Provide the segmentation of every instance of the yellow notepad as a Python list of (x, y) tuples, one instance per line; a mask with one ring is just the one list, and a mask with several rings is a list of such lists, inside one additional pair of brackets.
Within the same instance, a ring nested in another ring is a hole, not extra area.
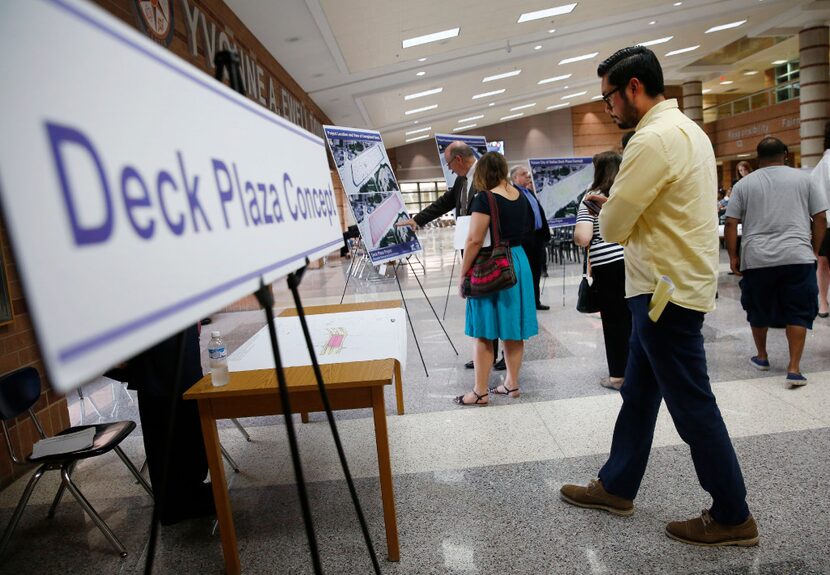
[(675, 288), (673, 282), (669, 277), (664, 275), (660, 279), (657, 284), (655, 291), (650, 302), (648, 315), (651, 320), (656, 323), (659, 319), (671, 297)]

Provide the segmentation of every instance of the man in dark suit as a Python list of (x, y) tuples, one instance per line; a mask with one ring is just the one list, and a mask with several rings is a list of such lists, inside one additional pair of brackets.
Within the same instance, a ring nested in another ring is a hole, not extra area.
[[(409, 226), (416, 229), (454, 209), (456, 216), (468, 215), (472, 199), (479, 190), (475, 190), (472, 181), (477, 159), (471, 147), (462, 141), (454, 141), (445, 149), (444, 154), (447, 166), (456, 176), (453, 186), (434, 202), (409, 219), (400, 221), (397, 226)], [(505, 370), (506, 366), (503, 358), (494, 363), (494, 370)], [(494, 359), (498, 357), (498, 340), (494, 340)], [(471, 361), (464, 365), (469, 369), (475, 367)]]
[(549, 310), (549, 306), (542, 304), (540, 300), (540, 282), (543, 269), (546, 263), (546, 255), (545, 246), (551, 237), (550, 229), (548, 225), (546, 215), (542, 206), (535, 194), (531, 189), (532, 181), (529, 171), (523, 166), (514, 166), (510, 171), (510, 179), (514, 186), (520, 190), (527, 199), (533, 211), (535, 226), (533, 234), (521, 243), (528, 258), (532, 273), (534, 282), (536, 309), (544, 311)]

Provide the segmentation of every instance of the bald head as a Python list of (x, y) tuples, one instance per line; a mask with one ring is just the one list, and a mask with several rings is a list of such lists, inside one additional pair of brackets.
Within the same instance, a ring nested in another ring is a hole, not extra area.
[(449, 169), (458, 176), (467, 176), (470, 168), (476, 161), (474, 153), (471, 147), (462, 141), (454, 141), (444, 150), (444, 156)]

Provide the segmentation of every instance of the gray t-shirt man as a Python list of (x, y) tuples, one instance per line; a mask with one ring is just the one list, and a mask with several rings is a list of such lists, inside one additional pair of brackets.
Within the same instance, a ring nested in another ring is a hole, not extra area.
[(811, 215), (828, 209), (828, 198), (811, 184), (809, 173), (785, 166), (769, 166), (755, 171), (741, 179), (734, 187), (725, 216), (742, 220), (741, 270), (796, 264), (808, 264), (816, 261), (811, 242)]

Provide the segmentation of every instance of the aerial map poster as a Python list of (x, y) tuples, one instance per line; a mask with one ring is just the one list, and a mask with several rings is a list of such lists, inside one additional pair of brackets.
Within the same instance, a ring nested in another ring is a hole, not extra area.
[(408, 227), (395, 227), (396, 223), (409, 218), (402, 196), (379, 132), (333, 126), (324, 126), (324, 132), (347, 198), (361, 236), (373, 265), (377, 265), (423, 251), (414, 231)]
[(547, 215), (550, 228), (562, 227), (575, 225), (577, 212), (579, 204), (592, 183), (594, 175), (594, 169), (591, 157), (579, 157), (575, 158), (532, 158), (528, 160), (535, 192)]

